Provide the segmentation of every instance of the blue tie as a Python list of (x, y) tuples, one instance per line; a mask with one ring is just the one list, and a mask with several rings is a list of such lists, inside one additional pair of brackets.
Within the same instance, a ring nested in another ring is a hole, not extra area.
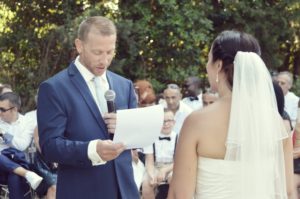
[(96, 93), (96, 95), (99, 107), (100, 107), (101, 111), (102, 114), (107, 113), (108, 109), (107, 111), (107, 105), (104, 95), (104, 90), (102, 86), (101, 85), (101, 78), (99, 76), (95, 76), (97, 77), (94, 77), (94, 82)]

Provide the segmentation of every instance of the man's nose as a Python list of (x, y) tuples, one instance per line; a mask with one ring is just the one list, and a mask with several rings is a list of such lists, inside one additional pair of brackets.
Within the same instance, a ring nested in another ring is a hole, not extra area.
[(100, 57), (98, 59), (100, 63), (104, 64), (108, 64), (110, 59), (110, 56), (106, 53), (104, 53), (98, 56)]
[(169, 103), (172, 104), (174, 103), (174, 99), (169, 99)]

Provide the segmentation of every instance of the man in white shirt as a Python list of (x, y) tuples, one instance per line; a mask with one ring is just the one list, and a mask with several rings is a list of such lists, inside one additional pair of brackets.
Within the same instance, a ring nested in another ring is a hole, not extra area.
[(192, 109), (195, 110), (201, 109), (203, 106), (202, 95), (201, 82), (200, 78), (199, 78), (195, 76), (190, 76), (192, 77), (189, 77), (185, 80), (183, 92), (184, 98), (181, 100)]
[(21, 105), (21, 101), (19, 96), (13, 92), (8, 92), (0, 95), (0, 122), (1, 138), (0, 149), (1, 153), (0, 158), (0, 179), (1, 183), (8, 184), (10, 198), (23, 198), (27, 188), (27, 184), (25, 183), (25, 179), (28, 181), (33, 189), (36, 189), (41, 182), (42, 178), (33, 172), (28, 170), (28, 163), (26, 162), (25, 155), (23, 151), (28, 147), (32, 140), (32, 133), (28, 127), (27, 121), (23, 115), (19, 114), (19, 110)]
[(187, 116), (193, 111), (191, 108), (181, 101), (182, 97), (181, 90), (176, 84), (168, 84), (166, 89), (164, 91), (164, 98), (165, 102), (164, 106), (172, 111), (175, 116), (174, 118), (175, 120), (175, 124), (172, 130), (178, 134), (179, 134), (182, 127), (184, 121)]
[(292, 124), (293, 128), (295, 125), (295, 124), (297, 116), (297, 112), (299, 97), (297, 96), (292, 92), (289, 90), (292, 88), (293, 84), (293, 76), (290, 72), (286, 71), (282, 71), (284, 72), (280, 72), (277, 77), (277, 81), (279, 85), (282, 89), (284, 94), (285, 106), (284, 108), (290, 117)]

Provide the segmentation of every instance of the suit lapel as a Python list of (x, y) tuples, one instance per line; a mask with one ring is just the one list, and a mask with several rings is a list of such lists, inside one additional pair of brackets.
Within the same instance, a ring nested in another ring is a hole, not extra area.
[(109, 89), (114, 90), (116, 90), (114, 88), (114, 84), (112, 76), (110, 71), (108, 71), (106, 72), (107, 78), (107, 80), (109, 84)]
[[(88, 87), (85, 81), (82, 76), (79, 72), (74, 63), (73, 63), (69, 66), (68, 70), (71, 82), (73, 83), (78, 90), (81, 95), (86, 103), (88, 107), (94, 116), (101, 129), (104, 130), (101, 132), (107, 132), (106, 126), (99, 110), (96, 104)], [(108, 133), (104, 133), (106, 137), (107, 136), (108, 138)]]

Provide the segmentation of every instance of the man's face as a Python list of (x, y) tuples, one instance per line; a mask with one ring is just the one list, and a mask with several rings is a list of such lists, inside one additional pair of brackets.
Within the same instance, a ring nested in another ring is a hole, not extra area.
[(174, 116), (173, 112), (169, 111), (167, 112), (165, 112), (164, 115), (164, 120), (163, 127), (161, 132), (166, 135), (170, 134), (171, 133), (175, 123)]
[(80, 56), (80, 57), (79, 61), (92, 73), (97, 76), (101, 76), (107, 69), (111, 63), (115, 53), (116, 41), (116, 35), (114, 34), (115, 35), (104, 36), (100, 34), (97, 34), (91, 27), (91, 30), (87, 35), (85, 40), (76, 39), (75, 44), (76, 44), (76, 48)]
[(179, 109), (179, 106), (181, 98), (182, 97), (180, 91), (177, 89), (173, 89), (169, 88), (164, 91), (164, 99), (165, 99), (167, 104), (167, 108), (173, 111), (175, 111)]
[(289, 82), (289, 77), (287, 75), (283, 74), (282, 74), (277, 77), (277, 81), (282, 90), (284, 94), (285, 95), (286, 95), (291, 87), (290, 83)]
[(209, 105), (213, 103), (217, 100), (217, 96), (213, 95), (215, 94), (208, 93), (206, 93), (202, 95), (203, 107), (204, 105), (204, 107)]
[(9, 101), (7, 100), (3, 100), (5, 101), (0, 101), (0, 116), (1, 120), (3, 120), (5, 122), (10, 123), (15, 122), (13, 121), (17, 112), (17, 108), (11, 105)]
[(190, 79), (189, 78), (185, 81), (184, 85), (184, 89), (183, 94), (184, 92), (184, 97), (192, 97), (196, 96), (196, 90), (198, 89), (194, 82)]

